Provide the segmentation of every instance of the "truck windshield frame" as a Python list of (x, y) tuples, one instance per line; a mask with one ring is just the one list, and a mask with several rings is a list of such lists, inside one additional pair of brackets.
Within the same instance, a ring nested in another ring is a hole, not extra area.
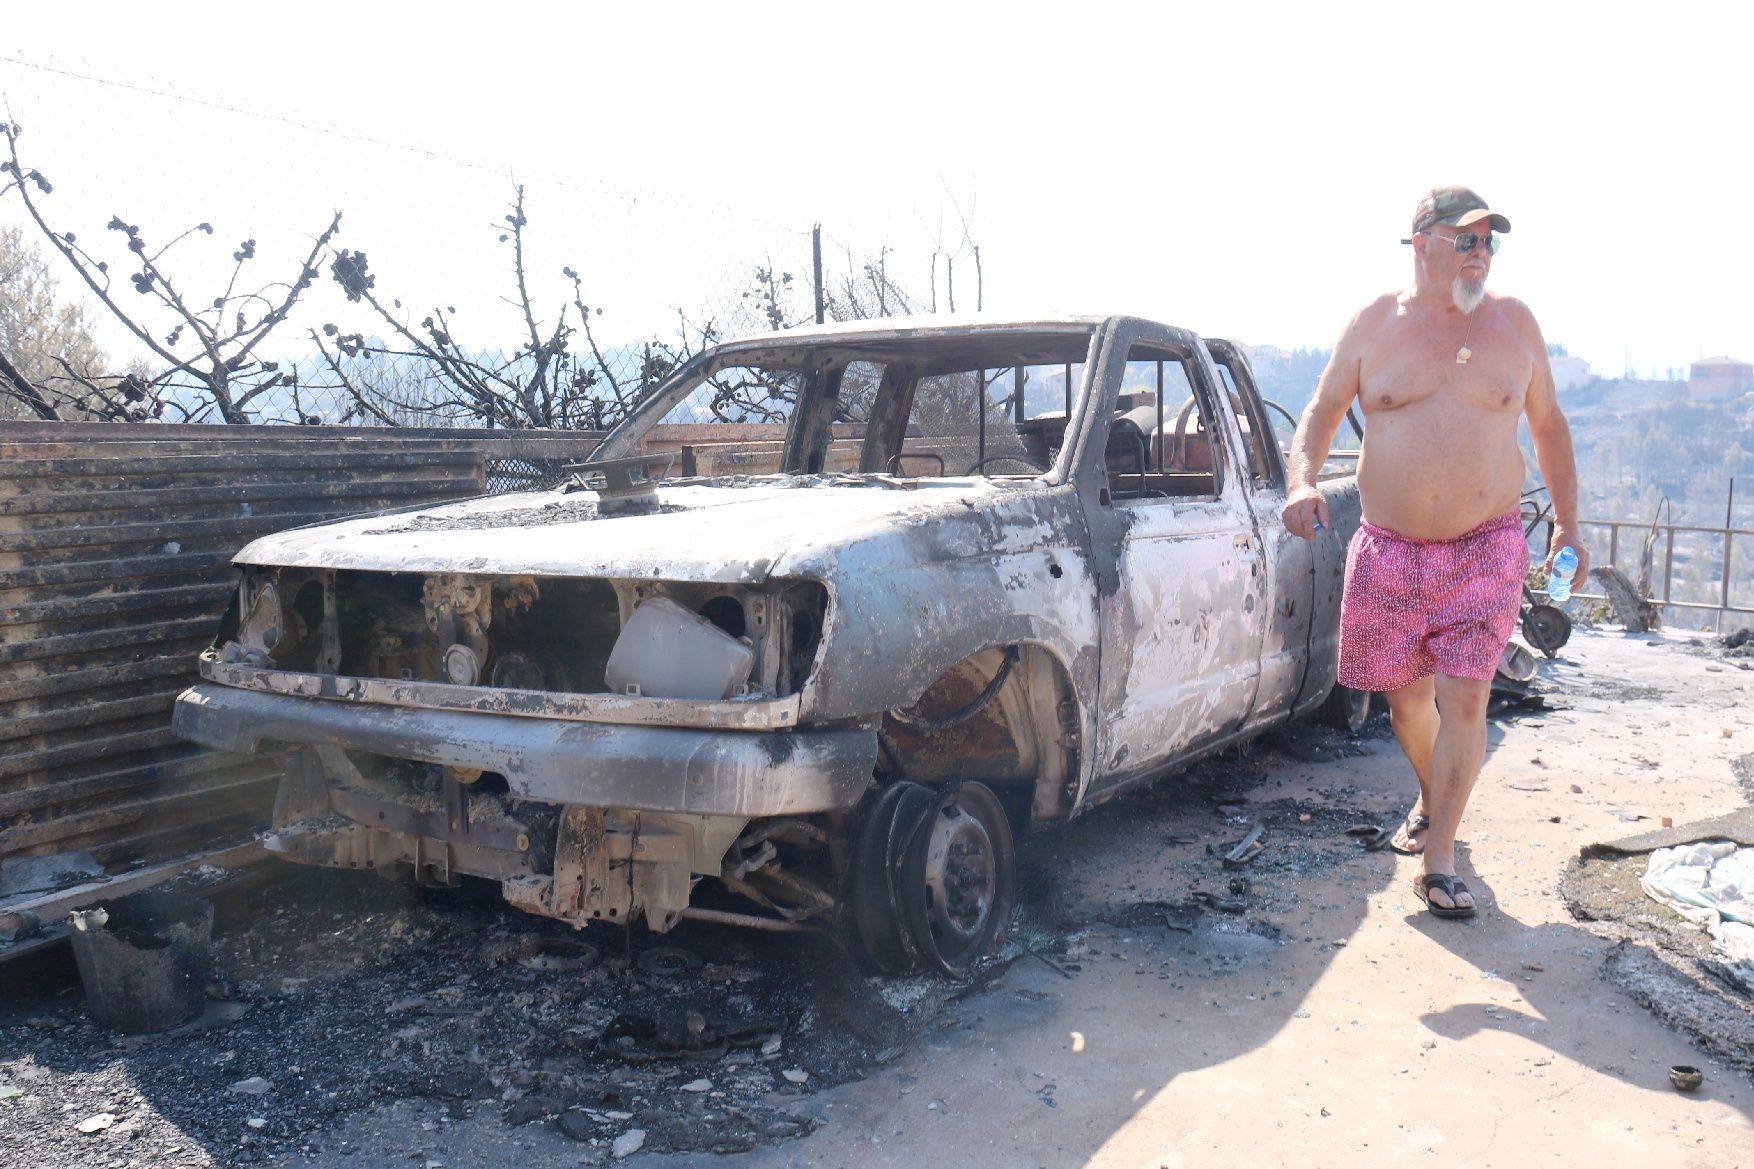
[[(678, 368), (605, 437), (592, 459), (618, 458), (643, 453), (657, 428), (725, 371), (769, 371), (773, 382), (797, 385), (797, 400), (785, 403), (783, 450), (776, 473), (790, 475), (851, 471), (863, 474), (959, 476), (939, 453), (916, 459), (909, 451), (920, 439), (919, 423), (911, 416), (920, 384), (979, 371), (984, 391), (970, 400), (971, 430), (958, 434), (972, 453), (959, 474), (980, 473), (992, 463), (991, 477), (1065, 482), (1070, 472), (1064, 434), (1070, 432), (1089, 398), (1100, 322), (1043, 325), (911, 328), (817, 337), (774, 337), (725, 347)], [(1033, 460), (1012, 457), (990, 445), (996, 426), (1016, 427), (1019, 417), (1055, 434), (1038, 444)], [(877, 371), (874, 391), (869, 372), (859, 382), (863, 396), (856, 411), (841, 400), (843, 388), (851, 392), (850, 367)], [(703, 402), (695, 405), (722, 423), (746, 422), (736, 408), (714, 410)], [(668, 478), (696, 475), (692, 460), (678, 459)], [(1052, 408), (1042, 396), (1048, 383), (1034, 371), (1055, 370)], [(831, 444), (840, 457), (828, 457)], [(846, 454), (857, 451), (856, 465)]]

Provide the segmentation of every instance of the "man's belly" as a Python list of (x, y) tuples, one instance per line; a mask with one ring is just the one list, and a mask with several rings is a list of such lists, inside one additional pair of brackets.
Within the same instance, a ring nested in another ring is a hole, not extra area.
[[(1514, 437), (1514, 418), (1508, 433), (1469, 433), (1465, 430), (1403, 426), (1404, 420), (1378, 417), (1368, 422), (1358, 474), (1364, 516), (1373, 523), (1412, 538), (1442, 540), (1454, 538), (1518, 507), (1525, 473), (1523, 459)], [(1496, 425), (1489, 430), (1502, 432), (1505, 428)]]

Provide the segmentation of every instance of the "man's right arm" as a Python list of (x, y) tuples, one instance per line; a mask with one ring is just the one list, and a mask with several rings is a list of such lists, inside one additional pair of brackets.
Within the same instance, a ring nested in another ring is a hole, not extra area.
[(1336, 431), (1358, 393), (1360, 373), (1360, 335), (1366, 310), (1354, 318), (1345, 329), (1320, 379), (1313, 400), (1306, 409), (1293, 437), (1288, 470), (1288, 498), (1281, 517), (1289, 532), (1313, 540), (1319, 528), (1331, 525), (1327, 504), (1317, 486), (1317, 478), (1327, 459)]

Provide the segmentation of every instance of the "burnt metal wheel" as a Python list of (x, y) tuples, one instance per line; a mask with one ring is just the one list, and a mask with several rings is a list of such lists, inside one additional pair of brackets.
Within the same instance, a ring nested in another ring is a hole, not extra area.
[(1529, 607), (1522, 619), (1522, 632), (1531, 645), (1550, 659), (1555, 657), (1558, 650), (1568, 642), (1572, 628), (1570, 617), (1555, 605), (1536, 604)]
[(918, 962), (918, 953), (906, 931), (897, 899), (897, 886), (894, 877), (906, 845), (935, 802), (933, 790), (917, 782), (894, 781), (877, 792), (863, 816), (855, 841), (846, 881), (845, 904), (851, 915), (852, 931), (860, 959), (878, 973), (897, 974), (911, 970)]
[(1015, 902), (1015, 855), (1008, 819), (995, 794), (982, 783), (966, 783), (944, 791), (903, 779), (885, 786), (871, 801), (857, 833), (847, 877), (845, 899), (858, 954), (869, 967), (884, 974), (903, 974), (923, 965), (960, 978), (1001, 941)]
[(1369, 717), (1372, 695), (1367, 691), (1359, 691), (1336, 683), (1319, 711), (1319, 717), (1328, 725), (1352, 735), (1361, 733)]
[(1008, 819), (995, 794), (982, 783), (966, 782), (939, 795), (928, 816), (914, 832), (897, 875), (905, 929), (925, 963), (952, 977), (965, 977), (977, 960), (998, 946), (1009, 923), (1015, 896), (1015, 855)]

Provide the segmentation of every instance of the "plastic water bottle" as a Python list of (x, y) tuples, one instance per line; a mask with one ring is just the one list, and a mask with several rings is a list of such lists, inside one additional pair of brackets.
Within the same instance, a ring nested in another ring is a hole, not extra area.
[(1572, 579), (1578, 568), (1578, 558), (1574, 549), (1568, 545), (1563, 546), (1553, 562), (1547, 586), (1547, 593), (1551, 602), (1556, 605), (1561, 605), (1569, 599), (1572, 593)]

